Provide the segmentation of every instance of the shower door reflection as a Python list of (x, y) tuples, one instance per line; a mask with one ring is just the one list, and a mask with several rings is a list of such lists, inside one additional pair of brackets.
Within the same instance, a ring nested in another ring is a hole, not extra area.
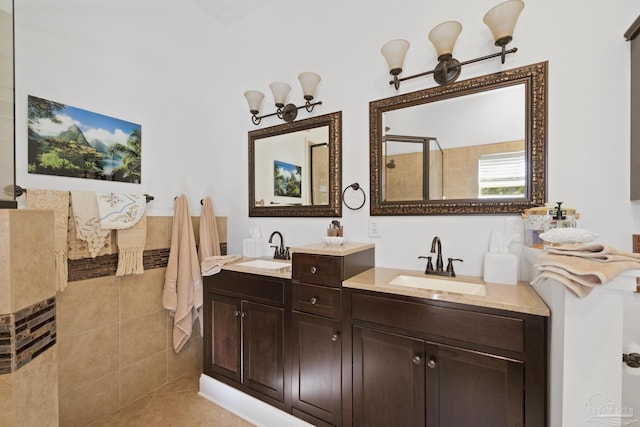
[(383, 140), (382, 149), (383, 170), (382, 177), (382, 192), (385, 201), (410, 201), (443, 199), (443, 153), (436, 138), (404, 135), (386, 135)]

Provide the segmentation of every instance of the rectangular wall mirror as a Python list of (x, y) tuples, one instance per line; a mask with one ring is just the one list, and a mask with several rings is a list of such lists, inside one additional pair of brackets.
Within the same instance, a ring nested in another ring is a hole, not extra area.
[(340, 189), (341, 185), (341, 111), (329, 114), (249, 132), (249, 216), (256, 217), (306, 216), (311, 217), (341, 217)]
[(527, 208), (544, 204), (546, 189), (546, 80), (547, 62), (528, 66), (371, 102), (370, 107), (371, 195), (371, 215), (485, 214), (520, 213)]

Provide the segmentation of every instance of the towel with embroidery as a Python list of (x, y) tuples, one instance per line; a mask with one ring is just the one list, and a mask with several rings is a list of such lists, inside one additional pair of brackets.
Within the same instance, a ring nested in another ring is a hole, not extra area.
[(144, 195), (136, 194), (114, 193), (96, 193), (97, 202), (101, 229), (124, 229), (132, 227), (139, 222), (145, 212), (146, 204), (146, 199)]

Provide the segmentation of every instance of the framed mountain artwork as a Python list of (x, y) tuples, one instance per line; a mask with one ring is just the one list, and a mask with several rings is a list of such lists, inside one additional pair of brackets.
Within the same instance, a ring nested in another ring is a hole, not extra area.
[(141, 183), (141, 125), (29, 95), (28, 100), (28, 173), (134, 183)]

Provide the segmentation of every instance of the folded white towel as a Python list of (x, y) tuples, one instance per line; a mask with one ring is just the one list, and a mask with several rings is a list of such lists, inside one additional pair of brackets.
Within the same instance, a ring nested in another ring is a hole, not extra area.
[(226, 255), (222, 256), (212, 256), (204, 258), (201, 264), (201, 272), (203, 276), (210, 276), (219, 273), (224, 265), (227, 264), (232, 263), (242, 258), (242, 256), (238, 255)]

